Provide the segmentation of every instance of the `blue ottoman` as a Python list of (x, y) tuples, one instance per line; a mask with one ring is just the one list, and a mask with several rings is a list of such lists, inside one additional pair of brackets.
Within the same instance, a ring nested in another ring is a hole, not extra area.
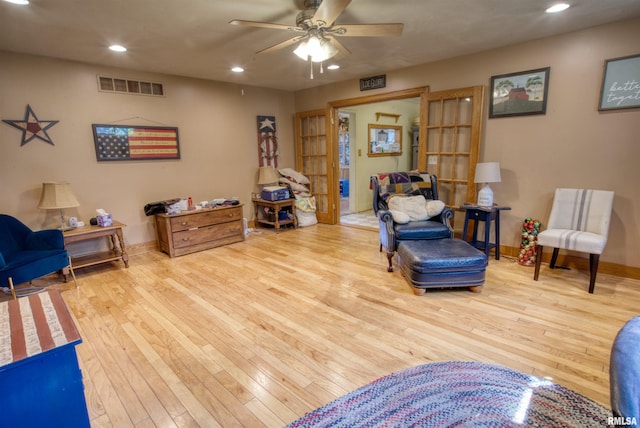
[(485, 279), (485, 273), (488, 262), (486, 254), (460, 239), (434, 239), (430, 240), (404, 241), (399, 244), (397, 250), (399, 267), (404, 276), (412, 286), (416, 295), (424, 295), (428, 288), (468, 287), (470, 291), (480, 292)]

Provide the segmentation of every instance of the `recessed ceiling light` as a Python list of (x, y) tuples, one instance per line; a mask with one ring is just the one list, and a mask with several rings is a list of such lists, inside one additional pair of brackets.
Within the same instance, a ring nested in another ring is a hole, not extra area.
[(565, 3), (558, 3), (546, 9), (547, 14), (548, 13), (555, 13), (563, 11), (569, 8), (570, 6), (569, 4)]
[(240, 73), (244, 72), (244, 69), (242, 67), (236, 66), (234, 67), (232, 67), (231, 71), (235, 72), (236, 73)]
[(117, 52), (126, 52), (127, 50), (126, 48), (120, 45), (112, 45), (108, 48), (111, 50)]
[(12, 3), (18, 5), (28, 5), (29, 3), (29, 1), (27, 0), (4, 0), (7, 2)]
[(340, 68), (341, 67), (337, 64), (332, 64), (328, 66), (327, 65), (327, 69), (331, 70), (335, 70)]

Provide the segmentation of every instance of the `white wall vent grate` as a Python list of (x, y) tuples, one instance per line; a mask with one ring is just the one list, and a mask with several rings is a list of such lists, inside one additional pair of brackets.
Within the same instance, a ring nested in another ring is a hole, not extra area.
[(133, 94), (153, 96), (164, 96), (164, 84), (157, 82), (150, 82), (133, 80), (104, 76), (98, 76), (98, 91)]

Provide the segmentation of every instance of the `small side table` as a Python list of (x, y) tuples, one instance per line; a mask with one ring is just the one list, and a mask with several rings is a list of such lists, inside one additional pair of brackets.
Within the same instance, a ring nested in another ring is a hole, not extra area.
[(104, 227), (88, 225), (64, 231), (63, 235), (65, 247), (68, 249), (69, 244), (106, 237), (109, 238), (110, 250), (79, 257), (72, 256), (73, 269), (76, 269), (102, 263), (113, 261), (121, 260), (128, 269), (128, 257), (124, 241), (122, 229), (127, 225), (114, 220), (112, 225)]
[[(464, 204), (459, 208), (466, 211), (464, 225), (462, 235), (462, 240), (467, 240), (467, 233), (470, 219), (474, 222), (472, 239), (468, 242), (473, 246), (485, 252), (489, 256), (490, 249), (495, 248), (495, 259), (500, 260), (500, 212), (503, 210), (511, 210), (511, 208), (506, 206), (501, 206), (495, 205), (491, 207), (484, 207), (473, 204)], [(485, 222), (484, 236), (484, 240), (478, 240), (478, 222)], [(490, 236), (491, 222), (494, 222), (494, 235), (495, 239), (493, 243), (490, 242)]]
[[(275, 201), (270, 201), (259, 198), (255, 198), (251, 200), (253, 201), (256, 227), (260, 224), (266, 224), (274, 226), (277, 233), (281, 226), (292, 224), (294, 228), (297, 228), (297, 220), (295, 208), (295, 198)], [(279, 219), (279, 212), (283, 210), (290, 212), (293, 218), (288, 218), (283, 220)], [(274, 218), (270, 219), (260, 208), (267, 208), (274, 213)]]

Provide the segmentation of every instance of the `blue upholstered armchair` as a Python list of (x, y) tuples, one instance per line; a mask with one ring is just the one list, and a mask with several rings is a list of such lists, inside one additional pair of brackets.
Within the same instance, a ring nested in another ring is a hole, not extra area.
[(410, 172), (392, 172), (388, 173), (379, 173), (371, 177), (371, 186), (373, 194), (373, 209), (379, 219), (380, 251), (384, 248), (387, 253), (389, 272), (393, 272), (392, 259), (400, 242), (404, 240), (418, 240), (452, 238), (453, 232), (450, 221), (454, 214), (450, 208), (444, 208), (438, 214), (427, 219), (400, 223), (394, 219), (394, 214), (389, 208), (390, 199), (395, 196), (418, 196), (423, 197), (425, 201), (438, 201), (437, 184), (437, 177), (426, 173)]
[(640, 363), (639, 359), (640, 351), (640, 315), (628, 320), (617, 334), (613, 344), (610, 356), (610, 400), (614, 416), (635, 420), (634, 424), (640, 420)]
[(64, 247), (63, 235), (60, 230), (49, 230), (33, 231), (14, 217), (0, 214), (0, 287), (8, 286), (15, 299), (14, 285), (21, 284), (57, 271), (63, 271), (66, 275), (70, 270), (73, 275), (68, 254)]

